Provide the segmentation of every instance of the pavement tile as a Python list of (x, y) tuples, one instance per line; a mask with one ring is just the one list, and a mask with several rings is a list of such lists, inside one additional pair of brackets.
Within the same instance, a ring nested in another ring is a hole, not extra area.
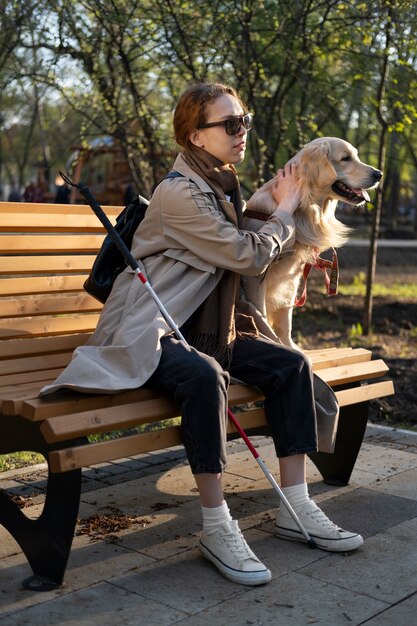
[(394, 606), (383, 611), (371, 619), (367, 623), (368, 626), (391, 626), (395, 625), (400, 626), (410, 626), (416, 623), (417, 607), (417, 592), (404, 600), (398, 603)]
[(358, 624), (387, 607), (387, 604), (368, 597), (359, 593), (347, 595), (343, 587), (315, 580), (294, 571), (273, 580), (267, 586), (249, 589), (238, 597), (225, 600), (215, 606), (181, 622), (181, 626), (211, 626), (215, 625), (240, 626), (248, 625), (261, 626), (303, 626), (311, 624), (320, 624), (320, 626), (340, 626), (346, 624)]
[(417, 468), (399, 473), (393, 476), (383, 479), (372, 485), (372, 489), (379, 492), (382, 492), (394, 495), (411, 500), (417, 500)]
[(175, 623), (187, 616), (184, 612), (170, 608), (156, 601), (150, 600), (137, 593), (103, 582), (65, 596), (56, 597), (49, 601), (7, 616), (6, 626), (52, 626), (64, 624), (68, 626), (114, 626), (118, 624), (125, 626), (138, 626), (138, 624), (155, 624), (155, 615), (158, 615), (157, 622), (158, 626), (167, 626)]
[(365, 439), (369, 442), (377, 445), (391, 447), (397, 446), (400, 449), (404, 449), (417, 455), (417, 431), (412, 431), (400, 429), (396, 429), (389, 427), (385, 427), (380, 425), (368, 424), (365, 435)]
[(417, 516), (417, 502), (377, 491), (369, 488), (359, 488), (354, 491), (328, 500), (320, 505), (331, 520), (347, 529), (357, 531), (365, 537), (371, 536), (384, 531), (404, 521)]
[(20, 551), (18, 554), (12, 555), (1, 559), (0, 578), (0, 623), (5, 626), (9, 623), (4, 616), (12, 614), (22, 609), (33, 607), (39, 604), (43, 604), (53, 598), (60, 594), (63, 590), (56, 590), (44, 593), (34, 592), (30, 592), (22, 587), (21, 582), (26, 578), (32, 575), (32, 571), (26, 560), (25, 556)]
[(145, 597), (156, 602), (161, 602), (172, 609), (193, 615), (207, 608), (223, 602), (228, 598), (242, 594), (242, 587), (219, 577), (212, 565), (199, 556), (199, 550), (195, 549), (180, 554), (173, 558), (169, 558), (153, 566), (136, 571), (120, 577), (112, 578), (111, 582), (121, 588), (131, 591), (138, 591)]
[(115, 542), (110, 538), (94, 541), (90, 537), (83, 535), (74, 538), (73, 544), (68, 564), (65, 580), (65, 588), (74, 589), (79, 589), (90, 585), (92, 581), (97, 582), (108, 580), (112, 576), (134, 569), (146, 566), (155, 562), (152, 557), (134, 552)]
[(127, 530), (123, 530), (117, 533), (114, 540), (117, 544), (138, 553), (150, 556), (154, 559), (159, 560), (178, 554), (196, 544), (196, 534), (201, 526), (200, 514), (194, 506), (182, 506), (175, 511), (171, 509), (163, 510), (153, 514), (147, 514), (136, 518), (137, 523)]
[[(387, 529), (366, 540), (364, 547), (344, 559), (342, 566), (338, 555), (331, 555), (331, 558), (305, 566), (299, 572), (316, 579), (339, 585), (353, 592), (366, 594), (370, 598), (380, 600), (390, 604), (397, 603), (416, 591), (417, 567), (415, 544), (413, 550), (413, 541), (417, 533), (417, 517)], [(402, 626), (401, 622), (392, 621), (396, 623)]]
[(65, 594), (71, 593), (75, 590), (87, 587), (94, 583), (104, 581), (113, 575), (150, 564), (155, 561), (151, 557), (133, 552), (109, 541), (102, 540), (92, 541), (90, 537), (83, 535), (74, 538), (65, 577), (64, 586), (59, 589), (44, 593), (32, 593), (21, 588), (21, 581), (33, 574), (22, 553), (1, 559), (0, 582), (0, 621), (3, 614), (23, 608), (27, 603), (32, 604)]
[(383, 447), (376, 445), (364, 443), (359, 454), (355, 467), (362, 470), (381, 475), (386, 476), (392, 475), (399, 471), (403, 471), (417, 467), (417, 455), (411, 452)]

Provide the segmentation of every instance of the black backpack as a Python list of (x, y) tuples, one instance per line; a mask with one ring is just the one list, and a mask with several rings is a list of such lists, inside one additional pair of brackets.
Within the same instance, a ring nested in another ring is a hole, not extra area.
[[(109, 235), (107, 235), (104, 240), (95, 260), (91, 271), (83, 286), (86, 292), (101, 302), (105, 303), (111, 291), (114, 282), (117, 277), (126, 267), (126, 263), (123, 256)], [(133, 201), (126, 206), (116, 219), (115, 229), (130, 251), (134, 234), (145, 215), (149, 202), (146, 198), (138, 195)], [(164, 178), (172, 178), (184, 176), (178, 172), (172, 171)]]

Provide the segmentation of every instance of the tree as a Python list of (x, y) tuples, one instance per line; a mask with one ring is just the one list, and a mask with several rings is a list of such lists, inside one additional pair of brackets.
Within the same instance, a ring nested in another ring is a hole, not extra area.
[[(379, 43), (382, 38), (381, 52), (381, 66), (379, 84), (375, 100), (376, 114), (380, 128), (378, 155), (378, 168), (383, 171), (386, 161), (387, 144), (389, 131), (404, 129), (405, 122), (410, 119), (410, 109), (415, 117), (417, 117), (415, 107), (410, 105), (406, 108), (405, 103), (396, 100), (398, 79), (389, 75), (394, 73), (397, 65), (401, 65), (401, 60), (402, 45), (404, 41), (404, 24), (399, 14), (400, 5), (412, 3), (399, 3), (395, 0), (386, 0), (382, 5), (381, 15), (383, 28), (376, 36)], [(367, 334), (371, 331), (373, 298), (372, 290), (375, 277), (377, 254), (377, 250), (383, 204), (383, 183), (378, 187), (370, 243), (363, 324), (363, 334)], [(404, 86), (402, 82), (400, 89)], [(401, 6), (402, 11), (405, 6)]]
[[(170, 167), (174, 145), (171, 134), (171, 115), (176, 99), (186, 83), (192, 80), (221, 80), (237, 87), (255, 116), (255, 129), (250, 135), (250, 153), (239, 171), (247, 194), (258, 184), (269, 177), (303, 144), (318, 135), (331, 134), (344, 137), (359, 147), (364, 159), (376, 164), (378, 155), (376, 104), (378, 73), (385, 43), (383, 35), (389, 1), (377, 0), (373, 3), (332, 0), (201, 0), (197, 3), (185, 0), (84, 0), (78, 3), (67, 0), (42, 0), (28, 23), (20, 54), (33, 59), (35, 49), (39, 63), (26, 78), (25, 88), (36, 83), (42, 106), (54, 99), (66, 112), (71, 106), (77, 119), (84, 119), (78, 131), (81, 144), (96, 136), (111, 135), (122, 147), (137, 187), (148, 195)], [(389, 118), (388, 134), (395, 126), (400, 148), (405, 150), (403, 137), (407, 134), (414, 149), (417, 145), (406, 119), (413, 116), (416, 72), (413, 26), (416, 16), (415, 2), (400, 2), (405, 12), (396, 11), (392, 38), (397, 57), (391, 53), (391, 78), (387, 86), (387, 106), (394, 106), (396, 113)], [(401, 95), (401, 82), (407, 84)], [(386, 156), (392, 161), (391, 150)]]
[[(4, 136), (8, 121), (6, 112), (8, 108), (8, 99), (6, 95), (6, 89), (8, 85), (19, 77), (21, 71), (16, 58), (16, 51), (19, 47), (28, 24), (30, 21), (35, 10), (36, 4), (33, 0), (12, 1), (8, 0), (2, 0), (0, 3), (1, 19), (0, 38), (0, 134)], [(7, 146), (0, 137), (0, 198), (3, 192), (3, 178), (4, 156)], [(6, 166), (6, 173), (9, 174), (10, 170)]]

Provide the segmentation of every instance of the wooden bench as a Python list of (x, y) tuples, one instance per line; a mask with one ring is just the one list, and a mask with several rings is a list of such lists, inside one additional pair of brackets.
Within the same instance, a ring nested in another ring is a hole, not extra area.
[[(83, 291), (83, 283), (103, 239), (103, 228), (89, 207), (77, 205), (29, 204), (3, 202), (0, 208), (0, 454), (28, 450), (42, 453), (48, 461), (49, 469), (45, 506), (40, 518), (28, 520), (9, 494), (0, 490), (0, 521), (22, 547), (34, 574), (23, 583), (28, 589), (47, 590), (62, 583), (70, 550), (79, 507), (82, 468), (88, 466), (180, 444), (179, 425), (169, 423), (159, 430), (132, 433), (132, 428), (178, 417), (178, 407), (167, 399), (144, 388), (112, 395), (89, 395), (66, 392), (44, 401), (38, 398), (39, 389), (58, 375), (69, 361), (74, 348), (85, 343), (96, 325), (101, 305)], [(383, 360), (372, 360), (369, 350), (346, 348), (309, 351), (315, 372), (335, 389), (341, 408), (335, 454), (318, 453), (310, 455), (326, 482), (343, 485), (348, 482), (361, 445), (367, 421), (369, 400), (392, 394), (393, 386), (391, 380), (382, 380), (388, 369)], [(235, 384), (230, 387), (229, 400), (231, 406), (253, 403), (237, 417), (249, 434), (267, 432), (263, 409), (255, 401), (263, 399), (259, 393), (242, 385)], [(101, 433), (109, 433), (130, 428), (128, 436), (109, 440), (90, 441), (87, 437)], [(105, 207), (105, 211), (113, 221), (122, 207)], [(230, 424), (229, 436), (237, 436)]]

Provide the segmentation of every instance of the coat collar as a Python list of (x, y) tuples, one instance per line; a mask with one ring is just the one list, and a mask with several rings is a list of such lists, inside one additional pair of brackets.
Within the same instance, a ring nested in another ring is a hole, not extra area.
[(213, 200), (217, 202), (218, 205), (229, 221), (236, 225), (237, 225), (237, 218), (233, 203), (223, 200), (219, 200), (215, 195), (212, 189), (205, 180), (201, 177), (193, 170), (188, 165), (181, 154), (179, 154), (175, 161), (172, 169), (179, 172), (191, 180), (200, 188), (203, 193), (207, 193), (213, 195)]

